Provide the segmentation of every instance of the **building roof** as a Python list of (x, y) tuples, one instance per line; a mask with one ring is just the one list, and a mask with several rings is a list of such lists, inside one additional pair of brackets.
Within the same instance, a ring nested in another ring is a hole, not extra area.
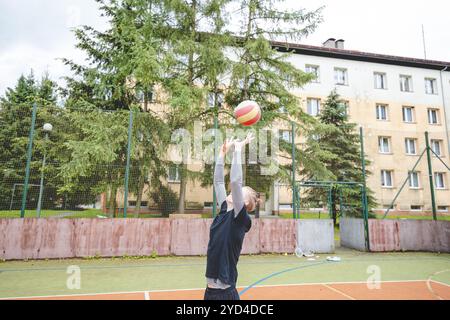
[(442, 70), (446, 67), (448, 67), (446, 71), (450, 72), (450, 62), (430, 60), (380, 54), (364, 52), (352, 50), (332, 48), (320, 46), (315, 46), (275, 41), (270, 41), (273, 47), (282, 52), (293, 51), (298, 54), (335, 58), (368, 62), (404, 66), (438, 70)]

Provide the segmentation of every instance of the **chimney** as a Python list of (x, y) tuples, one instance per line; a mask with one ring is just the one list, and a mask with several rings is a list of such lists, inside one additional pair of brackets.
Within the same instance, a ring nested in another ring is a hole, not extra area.
[(323, 45), (324, 47), (331, 48), (336, 48), (335, 41), (336, 43), (336, 39), (332, 38), (330, 38), (324, 42)]
[(337, 49), (344, 49), (344, 44), (345, 40), (341, 39), (340, 39), (336, 41), (335, 44)]

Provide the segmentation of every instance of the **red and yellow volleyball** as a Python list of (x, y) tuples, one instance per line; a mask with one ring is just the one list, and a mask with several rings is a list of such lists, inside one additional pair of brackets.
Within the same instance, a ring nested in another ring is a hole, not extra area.
[(261, 116), (261, 110), (257, 102), (249, 100), (247, 100), (242, 102), (236, 107), (234, 111), (234, 115), (236, 119), (241, 125), (246, 126), (250, 126), (255, 124), (260, 120)]

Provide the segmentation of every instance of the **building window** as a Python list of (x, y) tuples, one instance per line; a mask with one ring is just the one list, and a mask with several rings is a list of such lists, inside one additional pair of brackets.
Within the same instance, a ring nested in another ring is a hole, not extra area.
[(335, 73), (335, 84), (340, 85), (348, 85), (348, 74), (347, 69), (341, 68), (336, 68), (334, 69)]
[(412, 82), (412, 77), (407, 75), (400, 75), (400, 90), (403, 92), (411, 92), (413, 91)]
[(147, 102), (150, 103), (154, 102), (154, 97), (153, 90), (146, 90), (148, 91), (141, 89), (136, 89), (136, 99), (137, 99), (139, 103), (143, 103)]
[(292, 143), (292, 131), (288, 130), (281, 130), (281, 137), (285, 142)]
[[(137, 201), (128, 201), (128, 205), (131, 207), (136, 207)], [(148, 207), (148, 201), (141, 201), (141, 206), (140, 204), (141, 209), (143, 207)]]
[(174, 164), (173, 164), (169, 166), (168, 175), (168, 182), (176, 182), (176, 183), (180, 182), (180, 173), (179, 166)]
[(392, 175), (392, 171), (390, 170), (381, 170), (381, 183), (382, 187), (391, 187), (393, 186)]
[(320, 101), (319, 99), (309, 98), (307, 100), (307, 113), (312, 116), (316, 116), (319, 114), (320, 110)]
[(208, 106), (212, 108), (215, 107), (215, 106), (217, 102), (217, 107), (219, 107), (219, 109), (222, 105), (224, 100), (224, 96), (223, 92), (219, 92), (215, 93), (213, 92), (209, 92), (207, 96), (207, 100)]
[(390, 137), (379, 137), (378, 140), (379, 152), (382, 153), (390, 153)]
[(341, 100), (338, 104), (343, 112), (344, 115), (348, 115), (349, 111), (349, 101), (345, 101)]
[(375, 72), (374, 75), (374, 85), (375, 89), (387, 89), (387, 82), (386, 73)]
[(213, 202), (204, 202), (204, 208), (209, 208), (213, 207)]
[(417, 172), (410, 171), (409, 174), (409, 187), (414, 189), (415, 187), (416, 189), (420, 187), (419, 180), (419, 173)]
[(425, 78), (425, 90), (426, 94), (437, 94), (437, 83), (436, 79), (432, 78)]
[(411, 155), (416, 155), (416, 139), (412, 138), (406, 138), (405, 141), (405, 146), (406, 154)]
[(414, 107), (404, 107), (402, 108), (403, 120), (405, 122), (410, 123), (414, 122)]
[(429, 124), (439, 124), (439, 113), (438, 115), (439, 110), (437, 109), (428, 109), (428, 120)]
[(411, 210), (412, 211), (422, 211), (422, 206), (418, 205), (412, 205), (410, 206)]
[(320, 81), (319, 66), (315, 65), (306, 65), (305, 70), (306, 73), (309, 73), (313, 75), (314, 77), (314, 79), (310, 82), (319, 83)]
[(445, 187), (445, 173), (441, 172), (435, 172), (434, 175), (435, 185), (436, 189), (444, 189)]
[(442, 212), (448, 212), (448, 206), (437, 206), (437, 211)]
[(431, 148), (437, 156), (441, 156), (441, 146), (442, 140), (433, 140), (432, 138), (431, 143)]
[(388, 106), (386, 105), (381, 104), (377, 104), (376, 107), (376, 119), (379, 120), (388, 120)]

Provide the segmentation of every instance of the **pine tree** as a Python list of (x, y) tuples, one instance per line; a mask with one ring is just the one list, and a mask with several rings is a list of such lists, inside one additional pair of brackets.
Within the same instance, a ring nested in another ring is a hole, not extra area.
[[(316, 159), (323, 163), (332, 175), (331, 180), (339, 182), (363, 182), (362, 168), (360, 154), (360, 140), (359, 135), (356, 129), (356, 124), (349, 122), (348, 111), (346, 105), (335, 89), (329, 95), (319, 115), (319, 120), (323, 126), (318, 126), (314, 132), (312, 132), (308, 138), (308, 145), (314, 141), (319, 143), (322, 153), (315, 153), (320, 157)], [(333, 219), (335, 224), (337, 219), (337, 209), (338, 205), (342, 206), (346, 214), (354, 216), (362, 216), (361, 197), (360, 187), (352, 187), (350, 188), (334, 185), (331, 190), (331, 210)], [(316, 205), (328, 203), (328, 193), (322, 189), (316, 188), (310, 188), (304, 201), (312, 203)], [(314, 171), (307, 170), (303, 170), (302, 174), (309, 180), (316, 181), (321, 179), (317, 176)], [(372, 190), (367, 189), (369, 209), (374, 207), (375, 203)], [(309, 154), (312, 150), (308, 148), (304, 151)], [(366, 167), (371, 163), (366, 159)]]

